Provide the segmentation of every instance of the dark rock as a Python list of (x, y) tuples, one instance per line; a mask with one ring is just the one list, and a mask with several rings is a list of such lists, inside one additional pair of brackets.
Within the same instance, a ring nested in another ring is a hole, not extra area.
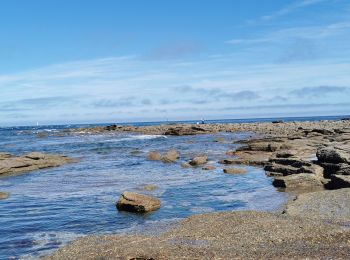
[(140, 213), (145, 213), (151, 211), (153, 211), (159, 209), (161, 205), (161, 201), (158, 199), (153, 197), (126, 191), (122, 194), (120, 199), (119, 200), (116, 205), (118, 210), (133, 212)]
[(319, 133), (325, 135), (330, 135), (334, 133), (333, 131), (325, 129), (319, 129), (317, 128), (310, 131), (314, 133)]
[(282, 120), (276, 120), (271, 122), (273, 123), (272, 124), (284, 123), (284, 121)]
[(331, 163), (335, 164), (340, 163), (350, 163), (350, 158), (349, 153), (344, 153), (346, 152), (342, 151), (332, 148), (318, 148), (317, 151), (316, 155), (320, 163)]
[(330, 178), (330, 182), (326, 184), (325, 188), (326, 187), (328, 189), (335, 189), (346, 188), (350, 188), (350, 176), (348, 175), (331, 175)]

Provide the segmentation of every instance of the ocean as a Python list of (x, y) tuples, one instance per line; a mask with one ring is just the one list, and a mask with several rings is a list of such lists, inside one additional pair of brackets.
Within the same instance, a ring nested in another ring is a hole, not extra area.
[[(166, 230), (172, 224), (190, 215), (215, 211), (254, 210), (273, 211), (279, 209), (287, 199), (287, 194), (277, 191), (271, 184), (273, 180), (267, 177), (262, 169), (247, 166), (248, 173), (241, 175), (224, 174), (222, 170), (223, 166), (217, 163), (221, 159), (225, 158), (225, 152), (237, 148), (235, 141), (249, 138), (253, 133), (223, 133), (204, 135), (176, 137), (172, 136), (113, 133), (90, 135), (81, 134), (63, 135), (65, 129), (79, 127), (83, 125), (60, 125), (56, 126), (10, 127), (0, 128), (0, 151), (20, 155), (34, 151), (62, 154), (79, 159), (78, 162), (55, 168), (44, 169), (16, 176), (0, 178), (0, 191), (10, 192), (10, 198), (0, 201), (0, 259), (34, 259), (47, 254), (82, 236), (92, 234), (131, 233), (131, 232), (152, 233)], [(152, 195), (161, 199), (163, 205), (158, 211), (143, 215), (117, 211), (115, 204), (121, 193), (127, 190)], [(181, 155), (179, 163), (171, 164), (147, 160), (147, 152), (154, 150), (164, 152), (171, 149), (177, 149)], [(204, 171), (199, 168), (183, 169), (180, 164), (201, 153), (209, 154), (210, 163), (218, 168), (212, 171)], [(260, 122), (278, 120), (274, 119), (226, 120), (212, 120), (205, 123)], [(307, 118), (279, 118), (285, 121), (309, 121), (329, 119), (339, 119), (343, 117), (309, 117)], [(158, 189), (151, 191), (146, 191), (141, 188), (147, 184), (157, 185)], [(151, 125), (165, 122), (152, 122), (150, 123), (136, 123), (133, 125)], [(226, 143), (214, 142), (220, 136), (226, 139)]]

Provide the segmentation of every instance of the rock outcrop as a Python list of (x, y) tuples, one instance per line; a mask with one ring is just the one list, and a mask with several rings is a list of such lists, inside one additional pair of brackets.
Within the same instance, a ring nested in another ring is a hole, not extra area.
[(247, 173), (247, 170), (243, 168), (227, 168), (223, 169), (223, 172), (229, 174), (243, 174)]
[(157, 210), (161, 207), (161, 202), (159, 199), (149, 196), (141, 194), (125, 191), (121, 196), (116, 205), (117, 209), (122, 211), (126, 211), (138, 213), (144, 213)]
[(45, 168), (54, 167), (60, 166), (68, 163), (75, 162), (76, 160), (62, 155), (46, 154), (37, 152), (33, 152), (26, 155), (19, 157), (14, 156), (10, 154), (4, 153), (0, 153), (0, 175), (12, 175), (26, 172)]

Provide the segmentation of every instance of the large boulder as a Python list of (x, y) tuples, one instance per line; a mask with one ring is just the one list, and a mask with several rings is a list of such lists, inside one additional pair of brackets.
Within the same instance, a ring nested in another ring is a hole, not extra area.
[(116, 205), (117, 209), (122, 211), (126, 211), (140, 213), (145, 213), (151, 211), (153, 211), (159, 209), (161, 205), (161, 201), (159, 199), (141, 194), (125, 191), (121, 196)]
[(190, 165), (195, 166), (203, 165), (203, 164), (207, 163), (208, 159), (208, 157), (206, 156), (196, 156), (198, 157), (194, 157), (189, 163)]
[(316, 155), (320, 163), (331, 163), (335, 164), (340, 163), (350, 163), (350, 154), (344, 151), (333, 148), (319, 148), (317, 151)]

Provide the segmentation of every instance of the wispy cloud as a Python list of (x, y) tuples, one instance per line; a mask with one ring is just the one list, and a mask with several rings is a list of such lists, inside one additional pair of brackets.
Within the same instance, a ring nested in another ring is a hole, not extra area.
[(330, 2), (330, 0), (300, 0), (292, 3), (283, 7), (280, 9), (270, 14), (262, 16), (256, 19), (246, 21), (250, 24), (255, 24), (259, 22), (266, 21), (268, 21), (284, 16), (294, 12), (300, 9), (326, 2)]
[(348, 93), (349, 95), (350, 88), (346, 87), (334, 86), (318, 86), (316, 87), (306, 87), (298, 89), (292, 90), (289, 94), (299, 97), (303, 97), (307, 98), (312, 97), (329, 97), (330, 94), (339, 93)]

